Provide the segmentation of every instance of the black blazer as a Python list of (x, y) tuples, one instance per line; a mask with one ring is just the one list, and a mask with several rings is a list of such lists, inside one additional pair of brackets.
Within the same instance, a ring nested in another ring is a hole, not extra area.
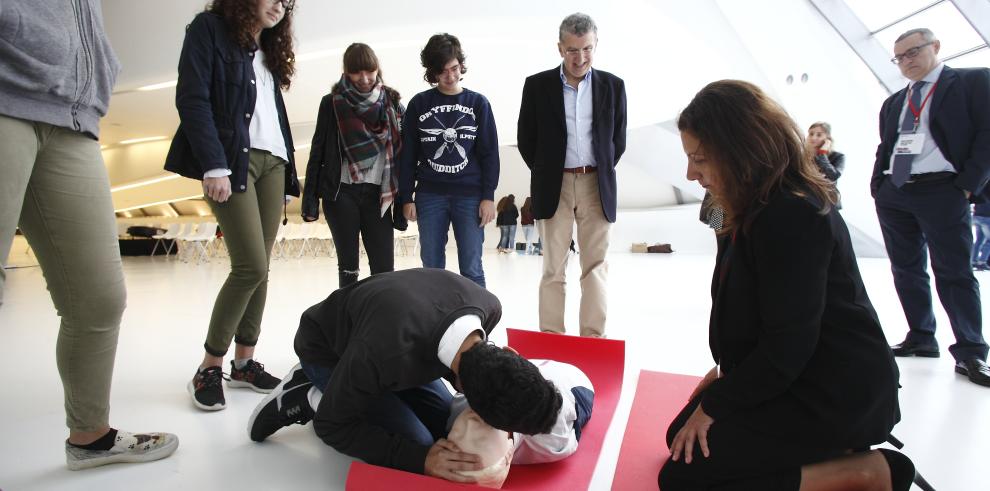
[(710, 322), (710, 348), (724, 375), (703, 394), (702, 407), (715, 421), (716, 432), (719, 419), (741, 418), (747, 426), (769, 434), (837, 448), (857, 448), (884, 441), (899, 418), (897, 394), (899, 372), (861, 278), (846, 226), (836, 209), (823, 216), (812, 202), (788, 192), (776, 191), (756, 217), (749, 232), (719, 238), (718, 262), (712, 284), (713, 305)]
[[(216, 14), (204, 12), (197, 15), (188, 27), (180, 56), (176, 94), (176, 105), (180, 118), (180, 123), (166, 158), (165, 169), (189, 178), (201, 180), (205, 172), (214, 169), (231, 169), (231, 190), (236, 193), (245, 191), (248, 176), (249, 122), (256, 103), (257, 92), (252, 61), (253, 52), (242, 48), (230, 37), (223, 19)], [(299, 185), (295, 170), (294, 147), (281, 90), (275, 88), (275, 101), (288, 158), (285, 168), (285, 194), (299, 196)]]
[[(533, 214), (536, 219), (552, 218), (558, 208), (565, 159), (567, 138), (563, 100), (563, 87), (559, 67), (527, 77), (524, 85), (517, 134), (519, 152), (531, 171), (531, 190)], [(623, 80), (605, 71), (594, 69), (592, 73), (593, 119), (593, 146), (598, 166), (599, 191), (605, 216), (609, 222), (616, 222), (616, 184), (615, 167), (626, 148), (626, 97)]]
[[(990, 175), (990, 69), (984, 68), (954, 69), (945, 65), (931, 100), (929, 125), (931, 136), (945, 157), (955, 168), (958, 174), (954, 182), (956, 186), (972, 193), (971, 201), (980, 202), (990, 199), (986, 185)], [(891, 155), (898, 136), (900, 114), (905, 102), (907, 86), (888, 98), (884, 103), (880, 112), (879, 127), (881, 142), (878, 147), (871, 183), (871, 192), (875, 199), (881, 182), (887, 176), (882, 172), (888, 168)]]

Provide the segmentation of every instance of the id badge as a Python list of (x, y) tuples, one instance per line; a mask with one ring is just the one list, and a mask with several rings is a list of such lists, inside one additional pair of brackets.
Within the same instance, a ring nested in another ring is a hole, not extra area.
[(906, 133), (900, 135), (893, 152), (896, 155), (917, 155), (921, 153), (926, 138), (926, 134), (922, 133)]

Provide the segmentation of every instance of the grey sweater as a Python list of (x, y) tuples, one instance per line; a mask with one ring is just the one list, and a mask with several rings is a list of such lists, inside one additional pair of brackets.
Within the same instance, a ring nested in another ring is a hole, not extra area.
[(104, 32), (100, 0), (0, 0), (0, 115), (46, 123), (86, 133), (95, 138), (99, 136), (99, 119), (106, 114), (112, 90), (120, 65)]

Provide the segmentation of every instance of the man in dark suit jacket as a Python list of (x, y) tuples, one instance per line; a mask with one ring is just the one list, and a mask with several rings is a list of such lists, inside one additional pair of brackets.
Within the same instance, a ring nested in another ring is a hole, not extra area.
[(880, 115), (881, 142), (878, 148), (871, 187), (898, 294), (910, 329), (905, 341), (892, 347), (896, 356), (939, 357), (939, 349), (934, 335), (936, 326), (928, 275), (926, 251), (930, 249), (937, 290), (957, 340), (949, 349), (956, 362), (956, 371), (978, 384), (990, 387), (990, 370), (985, 363), (989, 348), (982, 335), (982, 318), (979, 285), (969, 264), (973, 245), (969, 200), (981, 202), (989, 198), (986, 185), (990, 175), (990, 69), (954, 69), (940, 63), (937, 56), (941, 44), (929, 29), (914, 29), (901, 35), (895, 43), (893, 61), (912, 83), (884, 101)]
[(563, 60), (560, 66), (528, 77), (524, 86), (518, 125), (518, 148), (531, 173), (531, 193), (533, 200), (533, 211), (544, 246), (543, 272), (539, 294), (540, 329), (544, 331), (564, 332), (565, 269), (575, 221), (582, 272), (582, 293), (579, 322), (581, 336), (604, 336), (607, 302), (606, 286), (607, 264), (605, 257), (609, 243), (609, 229), (616, 216), (616, 187), (615, 166), (625, 149), (626, 127), (626, 99), (623, 80), (609, 73), (591, 68), (597, 43), (597, 26), (586, 14), (576, 13), (565, 18), (560, 27), (558, 48)]

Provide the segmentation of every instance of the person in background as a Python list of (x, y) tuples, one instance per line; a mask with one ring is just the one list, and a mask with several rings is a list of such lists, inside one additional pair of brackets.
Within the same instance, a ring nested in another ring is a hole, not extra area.
[(501, 234), (500, 240), (498, 246), (498, 251), (502, 253), (508, 253), (514, 251), (515, 235), (519, 213), (515, 203), (514, 195), (509, 194), (500, 201), (497, 207), (497, 214), (496, 223), (500, 230)]
[(398, 187), (398, 156), (401, 148), (400, 123), (404, 109), (400, 102), (400, 93), (384, 84), (378, 56), (367, 44), (353, 43), (345, 51), (343, 57), (343, 74), (320, 104), (306, 172), (306, 184), (303, 191), (302, 212), (304, 221), (316, 221), (319, 216), (321, 198), (337, 253), (339, 288), (358, 281), (360, 252), (359, 237), (363, 240), (371, 274), (393, 271), (394, 267), (394, 243), (393, 228), (405, 229), (407, 224), (401, 213), (395, 211), (394, 203)]
[(266, 394), (280, 382), (254, 359), (266, 300), (271, 252), (288, 197), (300, 195), (295, 169), (293, 142), (281, 90), (289, 87), (295, 71), (292, 28), (293, 0), (215, 0), (188, 25), (179, 61), (176, 104), (181, 121), (166, 158), (165, 169), (202, 182), (203, 194), (224, 233), (224, 241), (229, 251), (231, 271), (216, 298), (204, 346), (204, 357), (187, 386), (195, 407), (208, 411), (225, 409), (222, 365), (232, 340), (236, 345), (227, 386), (245, 388)]
[(814, 161), (824, 176), (834, 183), (838, 180), (844, 170), (845, 158), (844, 154), (834, 150), (834, 142), (832, 136), (830, 123), (820, 121), (812, 124), (809, 128), (806, 140), (806, 144), (810, 152), (814, 157)]
[(536, 243), (539, 240), (537, 235), (537, 241), (533, 240), (533, 233), (535, 228), (534, 224), (535, 222), (532, 211), (532, 198), (527, 196), (520, 211), (520, 223), (523, 233), (526, 246), (525, 253), (527, 254), (531, 254), (535, 253)]
[(422, 264), (429, 268), (446, 268), (446, 248), (450, 227), (454, 230), (460, 274), (485, 287), (482, 259), (485, 226), (496, 217), (494, 194), (499, 178), (499, 163), (497, 131), (490, 104), (483, 95), (462, 87), (460, 83), (467, 70), (465, 54), (457, 37), (444, 33), (432, 36), (421, 52), (424, 80), (435, 87), (413, 96), (403, 118), (403, 151), (400, 158), (399, 193), (405, 219), (418, 222)]
[(677, 118), (684, 151), (688, 157), (687, 176), (711, 193), (711, 200), (725, 211), (713, 276), (709, 340), (715, 366), (705, 375), (666, 432), (671, 455), (657, 476), (660, 489), (781, 490), (909, 489), (916, 474), (907, 456), (891, 450), (868, 451), (869, 447), (886, 441), (900, 417), (897, 392), (899, 372), (859, 272), (848, 229), (833, 205), (838, 198), (833, 185), (820, 173), (803, 148), (801, 131), (779, 104), (749, 82), (722, 80), (705, 86)]
[(973, 214), (972, 218), (975, 231), (975, 236), (973, 249), (971, 257), (971, 264), (973, 269), (977, 271), (986, 271), (990, 269), (987, 262), (990, 257), (990, 201), (977, 204), (973, 206)]
[[(127, 299), (109, 180), (98, 140), (100, 119), (106, 115), (120, 65), (104, 31), (101, 4), (98, 0), (71, 2), (41, 0), (33, 2), (3, 2), (3, 18), (16, 20), (18, 29), (0, 29), (0, 57), (4, 68), (0, 72), (0, 261), (7, 261), (16, 231), (19, 227), (35, 254), (61, 322), (54, 353), (61, 378), (68, 435), (64, 445), (67, 468), (78, 470), (119, 462), (147, 462), (168, 457), (178, 448), (178, 437), (168, 433), (134, 433), (110, 427), (110, 393), (120, 326)], [(6, 276), (4, 265), (0, 265), (0, 303), (2, 307)], [(11, 394), (10, 403), (25, 397)], [(38, 368), (24, 367), (25, 375)], [(14, 459), (27, 456), (5, 456)]]

